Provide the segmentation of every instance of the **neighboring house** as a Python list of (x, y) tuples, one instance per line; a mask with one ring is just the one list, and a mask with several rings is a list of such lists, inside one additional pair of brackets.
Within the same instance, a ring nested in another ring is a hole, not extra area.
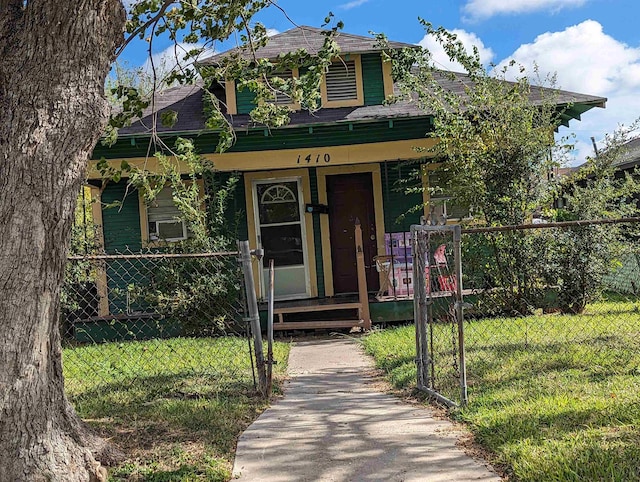
[(622, 147), (622, 153), (619, 160), (618, 159), (614, 164), (615, 169), (620, 172), (631, 172), (639, 166), (640, 166), (640, 137), (637, 137), (626, 142)]
[[(403, 161), (421, 159), (426, 155), (415, 147), (430, 148), (435, 141), (425, 137), (432, 123), (431, 116), (412, 103), (383, 104), (394, 88), (390, 65), (384, 62), (375, 39), (342, 33), (337, 38), (342, 57), (328, 70), (322, 86), (323, 107), (315, 113), (293, 111), (289, 126), (275, 129), (253, 124), (248, 114), (254, 106), (252, 93), (238, 90), (233, 80), (228, 80), (220, 94), (238, 139), (228, 152), (216, 155), (217, 133), (205, 128), (202, 89), (192, 86), (170, 88), (157, 96), (156, 109), (178, 111), (178, 122), (171, 128), (158, 126), (158, 133), (169, 145), (177, 135), (192, 137), (200, 153), (212, 161), (223, 176), (236, 172), (241, 178), (230, 207), (229, 220), (241, 212), (237, 236), (265, 249), (265, 260), (276, 259), (276, 295), (279, 300), (322, 298), (357, 292), (354, 239), (354, 225), (356, 218), (362, 223), (368, 292), (378, 291), (380, 280), (373, 257), (389, 252), (385, 242), (391, 233), (404, 233), (429, 210), (427, 194), (403, 194), (396, 183), (410, 168)], [(157, 202), (161, 207), (147, 206), (134, 194), (125, 198), (126, 184), (122, 181), (108, 184), (102, 193), (102, 204), (125, 200), (120, 209), (106, 209), (100, 214), (106, 251), (138, 250), (155, 238), (182, 239), (187, 235), (185, 228), (174, 219), (169, 193), (163, 193)], [(117, 166), (123, 160), (154, 170), (154, 159), (146, 160), (151, 120), (150, 115), (122, 130), (116, 144), (110, 148), (96, 146), (93, 160), (105, 158)], [(272, 58), (292, 49), (306, 48), (311, 54), (318, 50), (324, 38), (318, 28), (298, 27), (270, 38), (268, 45), (257, 51), (257, 57)], [(560, 103), (572, 106), (565, 111), (565, 122), (595, 107), (604, 107), (605, 98), (560, 91)], [(443, 78), (448, 88), (463, 90), (465, 77), (460, 73), (458, 82)], [(264, 271), (259, 269), (259, 295), (265, 292)], [(413, 212), (398, 220), (400, 216), (421, 203), (425, 212)], [(97, 184), (100, 173), (90, 168), (90, 181)], [(391, 41), (390, 48), (399, 49), (410, 45)]]

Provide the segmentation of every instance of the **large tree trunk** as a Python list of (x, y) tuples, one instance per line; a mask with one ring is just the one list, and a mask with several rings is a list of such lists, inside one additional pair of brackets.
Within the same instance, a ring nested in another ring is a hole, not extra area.
[(76, 199), (85, 176), (86, 162), (104, 127), (108, 114), (103, 88), (115, 49), (122, 41), (125, 16), (120, 0), (78, 0), (71, 2), (56, 0), (0, 0), (0, 481), (82, 481), (103, 479), (105, 472), (89, 449), (90, 439), (65, 397), (62, 372), (60, 335), (58, 326), (59, 294)]

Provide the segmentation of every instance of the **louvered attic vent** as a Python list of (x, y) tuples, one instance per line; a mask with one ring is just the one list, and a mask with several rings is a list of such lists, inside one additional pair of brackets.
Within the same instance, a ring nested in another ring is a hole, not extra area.
[[(281, 92), (277, 91), (274, 92), (275, 98), (275, 103), (279, 105), (287, 105), (292, 103), (291, 97)], [(276, 76), (286, 81), (287, 81), (293, 78), (293, 72), (290, 70), (288, 70), (283, 72), (277, 73)]]
[(335, 62), (330, 65), (326, 77), (326, 84), (327, 98), (328, 102), (337, 101), (353, 100), (357, 99), (357, 87), (355, 67), (355, 61), (351, 60), (342, 62)]

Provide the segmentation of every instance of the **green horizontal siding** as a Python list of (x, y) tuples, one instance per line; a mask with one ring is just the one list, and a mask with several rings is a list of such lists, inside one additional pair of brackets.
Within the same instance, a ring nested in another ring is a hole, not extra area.
[(118, 206), (103, 208), (103, 223), (105, 250), (109, 253), (131, 251), (136, 252), (142, 248), (141, 238), (139, 204), (137, 190), (127, 192), (126, 182), (122, 181), (118, 183), (109, 183), (103, 191), (101, 200), (106, 205), (119, 202)]
[(364, 100), (365, 105), (380, 105), (385, 101), (384, 88), (384, 84), (382, 64), (382, 57), (378, 54), (365, 54), (361, 56), (363, 82)]
[(256, 106), (256, 97), (255, 93), (246, 88), (239, 90), (236, 84), (236, 106), (238, 114), (249, 114)]
[(418, 206), (422, 206), (423, 200), (421, 192), (409, 193), (406, 192), (407, 187), (412, 186), (419, 185), (419, 180), (412, 181), (409, 185), (401, 183), (401, 180), (409, 178), (411, 172), (420, 167), (417, 163), (397, 162), (387, 162), (381, 164), (382, 176), (382, 183), (385, 223), (385, 229), (387, 233), (400, 232), (407, 232), (412, 224), (418, 224), (423, 213), (422, 209), (414, 210)]
[[(244, 179), (242, 174), (222, 172), (205, 174), (205, 182), (208, 196), (213, 196), (217, 189), (221, 186), (225, 186), (232, 176), (238, 177), (234, 190), (230, 193), (229, 197), (226, 201), (226, 208), (224, 214), (224, 226), (222, 232), (232, 239), (243, 240), (247, 240), (248, 238), (246, 207), (244, 185)], [(214, 205), (210, 204), (208, 208), (212, 209)], [(209, 219), (214, 219), (211, 215)]]
[[(301, 148), (363, 144), (377, 142), (417, 139), (422, 139), (431, 128), (428, 118), (414, 118), (412, 119), (395, 119), (391, 125), (388, 121), (380, 121), (361, 123), (313, 126), (312, 133), (308, 127), (301, 127), (278, 129), (254, 129), (246, 131), (238, 131), (236, 143), (230, 148), (228, 152), (248, 152), (264, 150), (294, 149)], [(137, 138), (134, 146), (130, 139), (122, 139), (110, 148), (98, 145), (94, 151), (92, 158), (121, 159), (131, 157), (144, 157), (147, 153), (149, 141), (144, 138)], [(209, 132), (201, 134), (183, 135), (193, 139), (199, 153), (214, 153), (218, 139), (217, 134)], [(177, 136), (163, 136), (167, 145), (172, 146)]]
[[(139, 206), (137, 191), (127, 192), (126, 182), (122, 181), (118, 183), (109, 183), (103, 191), (101, 199), (104, 204), (121, 203), (112, 207), (103, 208), (103, 228), (105, 248), (106, 252), (110, 254), (117, 253), (138, 252), (142, 249)], [(127, 288), (134, 280), (143, 283), (149, 282), (141, 274), (141, 267), (134, 263), (124, 263), (118, 260), (108, 262), (106, 268), (108, 283), (107, 283), (110, 313), (126, 313), (133, 310), (144, 311), (144, 307), (135, 301), (128, 303), (127, 294)]]

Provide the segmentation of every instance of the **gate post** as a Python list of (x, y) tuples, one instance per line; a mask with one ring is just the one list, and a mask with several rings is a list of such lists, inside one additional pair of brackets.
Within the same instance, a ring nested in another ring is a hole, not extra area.
[(250, 325), (254, 340), (254, 347), (258, 376), (258, 389), (261, 394), (266, 397), (270, 394), (267, 393), (267, 378), (263, 348), (262, 338), (259, 315), (251, 262), (251, 254), (248, 241), (240, 241), (238, 242), (243, 272), (248, 312)]
[(429, 389), (431, 386), (429, 371), (431, 367), (431, 361), (429, 357), (429, 351), (427, 339), (427, 331), (428, 309), (426, 278), (425, 277), (427, 249), (424, 244), (423, 233), (414, 226), (411, 226), (412, 249), (413, 259), (413, 279), (414, 315), (416, 350), (417, 380), (417, 385), (420, 390)]
[(458, 327), (458, 339), (459, 353), (460, 373), (461, 405), (466, 405), (468, 401), (468, 392), (466, 372), (466, 359), (465, 348), (464, 325), (464, 306), (462, 290), (462, 268), (461, 245), (461, 225), (455, 225), (453, 232), (454, 258), (455, 262), (456, 295), (455, 310)]
[(273, 365), (274, 364), (273, 353), (274, 334), (273, 331), (274, 307), (274, 260), (270, 258), (269, 264), (268, 297), (267, 333), (267, 367), (266, 371), (267, 385), (267, 393), (270, 395), (272, 391)]

